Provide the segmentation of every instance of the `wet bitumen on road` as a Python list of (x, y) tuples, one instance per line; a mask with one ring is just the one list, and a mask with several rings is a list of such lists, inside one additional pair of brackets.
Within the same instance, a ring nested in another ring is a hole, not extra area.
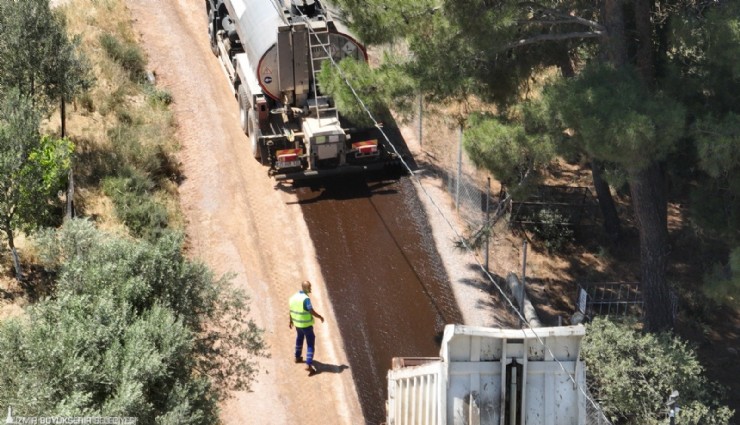
[(384, 421), (387, 389), (386, 376), (393, 357), (438, 357), (441, 334), (446, 323), (462, 323), (462, 318), (434, 243), (425, 213), (409, 178), (369, 181), (359, 176), (296, 186), (295, 190), (311, 236), (349, 360), (366, 423), (378, 424)]

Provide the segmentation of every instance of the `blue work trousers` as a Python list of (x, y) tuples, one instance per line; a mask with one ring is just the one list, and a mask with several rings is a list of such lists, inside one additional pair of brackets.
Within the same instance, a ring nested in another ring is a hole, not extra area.
[(295, 357), (297, 358), (301, 356), (303, 346), (304, 338), (305, 338), (307, 347), (306, 362), (307, 365), (311, 365), (313, 360), (314, 351), (315, 337), (313, 326), (311, 326), (304, 328), (300, 328), (296, 327), (297, 334), (296, 338), (295, 353)]

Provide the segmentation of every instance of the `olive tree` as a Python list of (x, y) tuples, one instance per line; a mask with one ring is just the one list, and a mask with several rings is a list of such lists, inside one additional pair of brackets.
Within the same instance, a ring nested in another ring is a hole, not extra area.
[(48, 137), (41, 137), (38, 131), (40, 115), (28, 97), (21, 94), (15, 89), (8, 92), (0, 92), (0, 229), (11, 252), (17, 278), (21, 280), (22, 274), (15, 243), (15, 232), (19, 230), (26, 231), (32, 230), (40, 225), (49, 223), (50, 213), (58, 202), (57, 193), (63, 186), (68, 169), (72, 146), (67, 140)]
[(140, 423), (186, 424), (211, 424), (219, 422), (217, 403), (231, 389), (248, 389), (257, 371), (253, 358), (265, 354), (261, 331), (247, 316), (249, 312), (244, 295), (232, 289), (227, 278), (218, 279), (203, 265), (186, 259), (182, 252), (183, 236), (178, 234), (164, 235), (154, 243), (118, 238), (99, 231), (88, 220), (69, 220), (58, 230), (45, 229), (35, 239), (41, 260), (48, 273), (55, 277), (56, 292), (54, 297), (40, 302), (30, 308), (27, 316), (0, 322), (0, 404), (13, 406), (16, 411), (26, 416), (135, 416)]
[(13, 87), (31, 98), (36, 105), (44, 108), (56, 104), (61, 104), (62, 124), (62, 136), (64, 136), (64, 104), (82, 91), (90, 87), (93, 82), (90, 65), (78, 48), (79, 38), (68, 36), (65, 16), (58, 11), (50, 8), (49, 0), (0, 0), (0, 87), (8, 88)]

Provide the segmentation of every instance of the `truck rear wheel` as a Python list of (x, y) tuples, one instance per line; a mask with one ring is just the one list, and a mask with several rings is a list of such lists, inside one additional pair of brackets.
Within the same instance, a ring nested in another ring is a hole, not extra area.
[(242, 129), (246, 135), (250, 134), (249, 118), (249, 114), (251, 111), (251, 107), (246, 90), (243, 85), (239, 85), (237, 92), (239, 106), (240, 124)]
[(254, 111), (250, 109), (247, 117), (248, 123), (248, 133), (250, 136), (250, 141), (252, 154), (254, 158), (264, 164), (266, 159), (267, 158), (262, 158), (262, 155), (260, 143), (260, 138), (262, 134), (259, 128), (255, 127), (255, 120)]
[(208, 31), (210, 46), (213, 54), (218, 57), (219, 55), (219, 51), (216, 39), (217, 27), (217, 21), (215, 17), (215, 13), (212, 9), (209, 13), (208, 22)]

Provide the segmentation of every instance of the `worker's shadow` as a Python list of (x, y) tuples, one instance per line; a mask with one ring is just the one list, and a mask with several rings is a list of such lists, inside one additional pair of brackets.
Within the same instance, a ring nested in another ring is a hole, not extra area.
[(343, 364), (339, 365), (328, 364), (324, 363), (314, 360), (312, 364), (316, 368), (317, 374), (324, 373), (342, 373), (344, 370), (349, 368), (349, 366)]

